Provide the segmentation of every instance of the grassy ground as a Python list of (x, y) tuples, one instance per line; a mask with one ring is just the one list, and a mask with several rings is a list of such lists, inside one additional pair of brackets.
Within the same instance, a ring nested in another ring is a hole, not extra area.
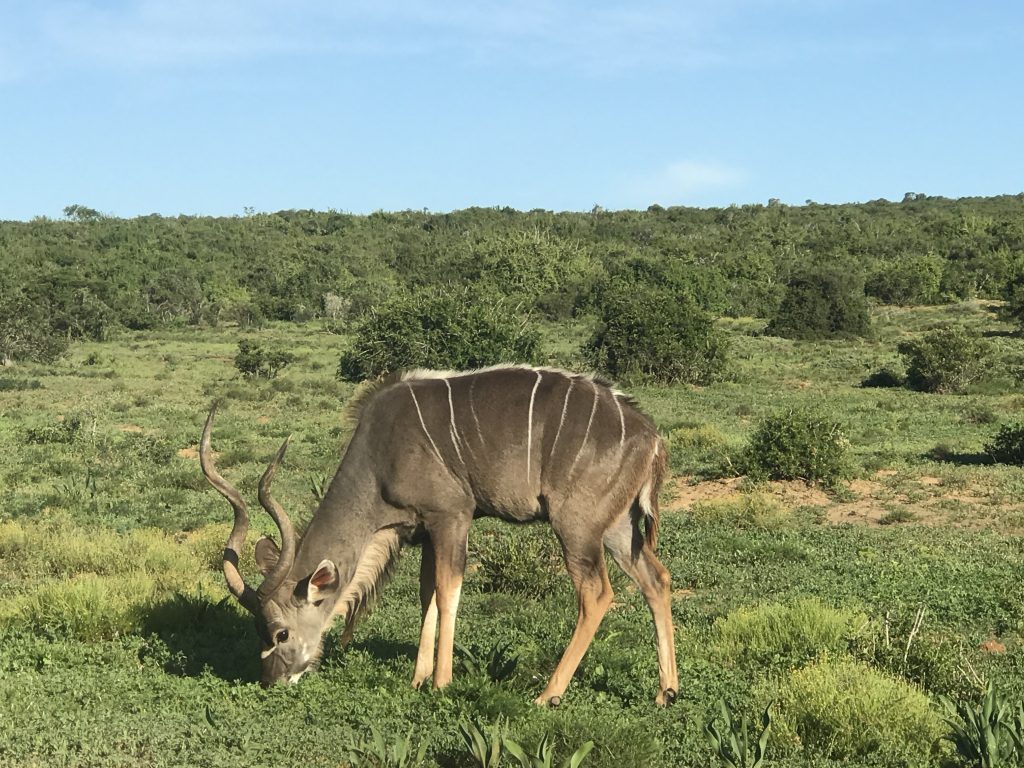
[[(727, 381), (704, 388), (641, 388), (634, 393), (670, 439), (674, 480), (666, 490), (660, 554), (672, 572), (681, 682), (680, 702), (668, 711), (652, 707), (657, 675), (650, 618), (641, 597), (615, 572), (616, 600), (560, 709), (541, 712), (530, 705), (565, 645), (575, 619), (574, 600), (547, 528), (512, 529), (483, 520), (472, 532), (470, 569), (456, 637), (479, 655), (506, 641), (520, 659), (511, 678), (497, 684), (464, 668), (444, 693), (409, 688), (418, 631), (417, 549), (407, 550), (394, 581), (349, 647), (331, 650), (320, 672), (289, 688), (259, 689), (255, 631), (227, 595), (217, 568), (230, 511), (200, 475), (194, 450), (206, 411), (215, 397), (223, 402), (214, 437), (220, 470), (249, 496), (277, 444), (290, 433), (294, 444), (274, 486), (282, 504), (301, 520), (312, 514), (316, 489), (333, 471), (348, 433), (342, 407), (354, 388), (333, 378), (343, 340), (316, 327), (277, 326), (258, 332), (260, 341), (287, 347), (297, 359), (273, 381), (243, 381), (231, 364), (241, 332), (234, 328), (136, 333), (108, 343), (80, 345), (57, 367), (18, 366), (0, 372), (0, 650), (0, 765), (344, 765), (344, 745), (376, 728), (429, 741), (429, 764), (471, 766), (457, 729), (461, 720), (504, 721), (510, 733), (531, 744), (550, 731), (564, 756), (588, 739), (598, 744), (583, 766), (707, 766), (713, 761), (701, 730), (723, 696), (752, 717), (774, 700), (773, 765), (956, 765), (943, 742), (938, 696), (971, 697), (991, 678), (1011, 697), (1024, 697), (1024, 588), (1021, 584), (1024, 470), (987, 464), (982, 449), (1000, 423), (1021, 417), (1024, 393), (1010, 376), (998, 373), (964, 397), (859, 387), (871, 372), (899, 365), (895, 341), (955, 319), (989, 332), (1001, 359), (1016, 360), (1024, 346), (983, 304), (879, 312), (874, 340), (810, 344), (758, 336), (757, 320), (725, 321), (733, 343), (733, 372)], [(809, 403), (847, 425), (854, 465), (854, 480), (830, 494), (793, 483), (755, 484), (734, 476), (739, 453), (761, 415)], [(549, 331), (552, 362), (572, 366), (578, 329)], [(249, 545), (274, 525), (256, 511)]]

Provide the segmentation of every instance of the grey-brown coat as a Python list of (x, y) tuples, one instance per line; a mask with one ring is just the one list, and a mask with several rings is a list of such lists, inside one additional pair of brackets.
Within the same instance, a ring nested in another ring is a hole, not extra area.
[(678, 687), (670, 606), (670, 576), (654, 554), (658, 522), (657, 494), (666, 466), (665, 448), (651, 421), (625, 395), (593, 377), (544, 368), (501, 366), (472, 372), (411, 371), (391, 377), (369, 389), (353, 404), (358, 422), (343, 459), (302, 539), (298, 542), (287, 516), (271, 497), (268, 488), (286, 447), (280, 450), (260, 482), (260, 501), (282, 529), (282, 548), (265, 538), (257, 544), (256, 559), (267, 578), (257, 591), (245, 584), (237, 571), (237, 556), (248, 520), (240, 495), (215, 472), (209, 445), (213, 411), (207, 421), (200, 452), (205, 474), (235, 508), (235, 525), (225, 551), (225, 573), (231, 592), (255, 614), (263, 646), (263, 683), (298, 679), (319, 657), (322, 636), (336, 615), (343, 615), (349, 637), (360, 612), (382, 583), (401, 544), (415, 540), (423, 543), (420, 591), (423, 622), (412, 685), (418, 686), (431, 677), (436, 688), (451, 681), (455, 620), (465, 566), (469, 527), (475, 516), (495, 516), (512, 522), (549, 521), (561, 545), (566, 566), (578, 594), (579, 616), (573, 636), (537, 704), (558, 703), (613, 598), (602, 551), (606, 548), (643, 593), (653, 615), (660, 673), (658, 704), (672, 703)]

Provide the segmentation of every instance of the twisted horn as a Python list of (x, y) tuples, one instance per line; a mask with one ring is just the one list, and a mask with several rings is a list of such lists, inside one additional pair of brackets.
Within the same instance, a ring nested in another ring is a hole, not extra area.
[(236, 597), (243, 607), (255, 614), (259, 611), (259, 598), (256, 591), (246, 584), (238, 568), (239, 553), (247, 534), (249, 521), (245, 504), (239, 492), (223, 478), (215, 468), (210, 444), (211, 430), (217, 406), (216, 401), (212, 406), (205, 424), (200, 443), (199, 456), (202, 470), (207, 480), (231, 505), (234, 511), (234, 523), (223, 552), (223, 570), (229, 591)]
[(290, 438), (287, 438), (278, 450), (275, 456), (259, 481), (258, 496), (260, 504), (270, 515), (280, 530), (282, 543), (280, 555), (277, 562), (258, 589), (260, 596), (271, 594), (280, 586), (293, 564), (296, 548), (296, 539), (293, 526), (288, 516), (282, 508), (270, 495), (270, 488), (274, 475), (286, 452)]

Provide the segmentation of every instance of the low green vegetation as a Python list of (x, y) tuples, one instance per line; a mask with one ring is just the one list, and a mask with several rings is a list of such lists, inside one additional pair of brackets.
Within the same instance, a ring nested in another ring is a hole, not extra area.
[[(496, 734), (501, 765), (571, 762), (592, 741), (581, 767), (703, 768), (719, 761), (703, 726), (713, 720), (723, 740), (733, 733), (718, 704), (725, 700), (738, 734), (747, 718), (746, 764), (808, 768), (959, 768), (976, 764), (955, 740), (955, 720), (943, 699), (975, 707), (990, 680), (1012, 706), (1024, 697), (1024, 558), (1020, 468), (991, 461), (995, 444), (1012, 454), (1024, 391), (1011, 372), (1024, 344), (989, 302), (873, 309), (871, 337), (807, 342), (763, 334), (766, 319), (724, 318), (711, 324), (729, 350), (727, 366), (704, 385), (639, 383), (630, 390), (666, 437), (673, 476), (662, 493), (659, 555), (671, 572), (681, 691), (674, 708), (654, 708), (658, 672), (650, 614), (641, 593), (610, 563), (615, 599), (559, 708), (541, 710), (532, 705), (572, 633), (578, 610), (551, 528), (480, 520), (474, 524), (457, 631), (460, 647), (453, 684), (441, 693), (410, 686), (419, 631), (418, 548), (407, 548), (383, 597), (345, 648), (333, 631), (320, 669), (294, 686), (262, 690), (258, 684), (258, 649), (251, 620), (228, 597), (219, 566), (231, 512), (198, 471), (196, 444), (211, 401), (220, 401), (215, 449), (219, 468), (252, 503), (253, 527), (241, 559), (244, 575), (257, 581), (251, 547), (275, 526), (254, 504), (257, 480), (283, 437), (293, 434), (292, 448), (275, 481), (275, 494), (300, 524), (309, 519), (352, 429), (343, 412), (358, 385), (336, 378), (339, 357), (357, 344), (342, 307), (339, 323), (264, 321), (263, 327), (162, 327), (123, 331), (103, 342), (72, 340), (66, 354), (50, 363), (24, 361), (0, 368), (0, 663), (0, 766), (340, 765), (478, 766), (459, 725), (476, 724), (489, 754)], [(897, 345), (954, 323), (989, 337), (989, 374), (958, 395), (859, 386), (871, 372), (901, 366)], [(600, 318), (561, 318), (571, 293), (550, 295), (551, 312), (533, 316), (539, 360), (576, 368)], [(240, 337), (295, 356), (275, 377), (244, 376), (234, 365)], [(768, 704), (772, 727), (759, 759), (757, 749)], [(568, 248), (560, 239), (537, 248)]]

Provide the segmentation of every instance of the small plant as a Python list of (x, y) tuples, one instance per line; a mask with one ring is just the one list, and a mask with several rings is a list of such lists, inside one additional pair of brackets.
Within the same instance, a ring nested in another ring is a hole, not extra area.
[(469, 720), (462, 721), (459, 725), (460, 732), (473, 759), (475, 764), (481, 768), (497, 768), (500, 764), (505, 731), (504, 723), (500, 720), (489, 726), (480, 726)]
[(329, 478), (324, 478), (317, 475), (310, 475), (308, 478), (308, 488), (315, 501), (319, 503), (323, 498), (330, 481)]
[[(545, 734), (532, 754), (528, 753), (525, 749), (512, 739), (506, 737), (503, 743), (505, 750), (517, 760), (522, 768), (554, 768), (554, 755), (549, 734)], [(593, 741), (587, 741), (561, 763), (561, 768), (577, 768), (595, 746)]]
[(840, 423), (808, 410), (792, 409), (783, 413), (764, 419), (756, 429), (744, 454), (744, 463), (748, 473), (756, 478), (779, 480), (801, 479), (808, 483), (820, 482), (826, 485), (834, 484), (849, 474), (847, 454), (849, 442)]
[(991, 442), (986, 444), (984, 449), (992, 458), (994, 462), (1019, 466), (1024, 466), (1024, 423), (1003, 424)]
[(511, 640), (494, 644), (488, 651), (482, 653), (476, 648), (467, 648), (460, 645), (456, 647), (461, 655), (460, 663), (462, 668), (468, 675), (476, 677), (486, 677), (495, 682), (500, 682), (509, 678), (513, 675), (518, 665), (519, 659), (518, 654), (510, 653), (512, 645)]
[(742, 715), (739, 721), (736, 720), (732, 706), (724, 700), (719, 700), (719, 710), (724, 728), (720, 732), (713, 718), (705, 724), (704, 730), (715, 755), (729, 768), (760, 768), (763, 763), (766, 747), (769, 739), (771, 726), (770, 703), (765, 709), (760, 718), (761, 731), (755, 744), (750, 741), (751, 724), (746, 715)]
[(952, 732), (943, 737), (953, 743), (959, 755), (972, 765), (981, 768), (998, 768), (1005, 765), (1010, 765), (1015, 755), (1024, 756), (1024, 705), (1018, 703), (1015, 714), (1010, 705), (996, 690), (994, 685), (990, 680), (979, 704), (960, 701), (954, 702), (946, 697), (939, 697), (948, 716), (943, 719)]
[(960, 326), (955, 326), (932, 331), (915, 340), (902, 342), (897, 347), (899, 354), (904, 357), (907, 369), (906, 384), (912, 389), (935, 393), (962, 393), (974, 382), (981, 378), (991, 366), (989, 344), (976, 333)]
[(879, 525), (888, 525), (913, 522), (917, 517), (913, 511), (905, 507), (899, 506), (894, 506), (884, 513), (879, 520)]
[(415, 746), (411, 731), (404, 736), (398, 735), (391, 741), (387, 741), (382, 733), (372, 726), (370, 738), (361, 738), (345, 747), (346, 757), (352, 768), (415, 768), (426, 765), (425, 757), (429, 742), (425, 740), (420, 741), (418, 747)]
[(293, 354), (278, 349), (270, 350), (255, 342), (242, 339), (238, 345), (238, 352), (234, 360), (235, 367), (247, 378), (274, 378), (285, 367), (296, 359)]

